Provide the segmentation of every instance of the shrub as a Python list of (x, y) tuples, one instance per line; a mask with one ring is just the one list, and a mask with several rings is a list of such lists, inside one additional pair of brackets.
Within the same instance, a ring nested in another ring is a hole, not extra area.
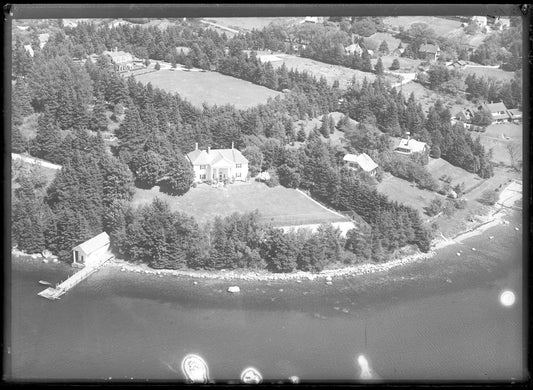
[(479, 202), (486, 205), (494, 205), (498, 199), (498, 193), (494, 191), (489, 190), (485, 190), (482, 194), (478, 201)]

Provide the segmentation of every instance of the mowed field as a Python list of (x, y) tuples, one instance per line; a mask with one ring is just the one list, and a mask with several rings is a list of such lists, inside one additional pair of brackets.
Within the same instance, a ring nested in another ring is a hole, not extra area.
[(243, 80), (213, 72), (195, 72), (179, 70), (162, 69), (159, 71), (135, 76), (136, 79), (144, 84), (151, 83), (153, 87), (159, 88), (174, 93), (179, 93), (179, 95), (197, 107), (202, 107), (203, 103), (220, 106), (228, 104), (233, 105), (238, 109), (246, 109), (257, 105), (266, 103), (268, 98), (272, 98), (282, 95), (282, 93)]
[[(523, 125), (509, 123), (503, 124), (496, 124), (488, 126), (486, 132), (480, 134), (480, 140), (487, 150), (492, 149), (493, 156), (492, 161), (498, 164), (509, 166), (511, 166), (519, 161), (523, 161)], [(479, 133), (473, 133), (474, 137)], [(511, 155), (514, 155), (514, 163)]]
[(439, 36), (445, 36), (449, 34), (455, 30), (462, 30), (461, 26), (461, 22), (432, 16), (397, 16), (395, 17), (390, 17), (384, 18), (384, 23), (392, 26), (403, 27), (406, 31), (413, 23), (424, 23), (431, 27), (435, 32)]
[(399, 178), (387, 173), (377, 187), (378, 192), (385, 194), (391, 201), (396, 201), (411, 207), (419, 211), (421, 215), (425, 214), (424, 208), (429, 205), (431, 201), (436, 197), (441, 197), (437, 193), (427, 190), (419, 189), (415, 184)]
[[(376, 77), (373, 73), (360, 71), (337, 65), (332, 65), (310, 59), (282, 53), (275, 53), (271, 54), (263, 51), (257, 51), (258, 57), (264, 62), (271, 62), (274, 68), (280, 68), (284, 63), (288, 70), (293, 69), (313, 75), (318, 79), (323, 76), (330, 86), (336, 80), (338, 80), (341, 88), (346, 88), (354, 76), (357, 82), (362, 83), (365, 77), (369, 82), (373, 82)], [(394, 78), (390, 77), (391, 82), (395, 82)]]
[(435, 180), (441, 185), (443, 182), (439, 179), (444, 175), (445, 175), (451, 178), (450, 186), (454, 186), (463, 183), (465, 184), (465, 190), (467, 191), (471, 188), (478, 185), (481, 179), (476, 175), (453, 165), (441, 158), (437, 159), (429, 158), (429, 162), (426, 167)]
[(473, 66), (469, 66), (463, 70), (462, 73), (469, 74), (473, 74), (477, 77), (484, 77), (487, 79), (491, 78), (495, 80), (504, 82), (512, 80), (514, 77), (514, 72), (510, 72), (499, 69)]
[(228, 18), (218, 17), (211, 17), (203, 19), (226, 27), (228, 27), (242, 31), (245, 30), (250, 31), (253, 29), (261, 30), (272, 23), (288, 26), (299, 23), (305, 19), (302, 17), (232, 17)]
[(323, 223), (346, 221), (347, 219), (325, 209), (296, 190), (278, 186), (271, 188), (262, 183), (257, 182), (239, 183), (219, 188), (213, 188), (204, 183), (195, 188), (191, 188), (184, 196), (170, 196), (160, 192), (157, 186), (149, 190), (137, 189), (132, 201), (132, 205), (140, 205), (149, 203), (156, 197), (166, 201), (170, 206), (171, 210), (185, 213), (194, 217), (201, 224), (211, 221), (217, 216), (228, 216), (235, 212), (243, 213), (258, 210), (264, 222), (277, 226)]

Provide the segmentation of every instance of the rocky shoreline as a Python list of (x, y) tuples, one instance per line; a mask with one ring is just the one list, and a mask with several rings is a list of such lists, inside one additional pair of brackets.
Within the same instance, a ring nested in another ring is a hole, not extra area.
[[(412, 253), (400, 252), (400, 257), (381, 264), (369, 262), (341, 268), (324, 270), (318, 273), (299, 271), (291, 273), (273, 273), (262, 270), (221, 270), (213, 271), (154, 269), (145, 264), (135, 264), (119, 259), (114, 259), (105, 264), (106, 267), (112, 267), (121, 271), (148, 275), (181, 277), (195, 279), (205, 279), (229, 281), (262, 281), (266, 282), (287, 281), (293, 281), (300, 282), (304, 280), (312, 281), (319, 280), (331, 283), (334, 278), (340, 278), (385, 272), (395, 268), (429, 259), (433, 257), (439, 249), (452, 245), (461, 244), (464, 239), (479, 235), (491, 227), (508, 223), (504, 218), (503, 204), (509, 196), (507, 188), (501, 192), (498, 201), (486, 215), (478, 216), (479, 221), (468, 230), (450, 239), (444, 237), (434, 240), (430, 251), (426, 253), (418, 252)], [(30, 258), (37, 261), (57, 263), (57, 260), (48, 260), (40, 254), (29, 255), (14, 248), (11, 254), (21, 257)]]

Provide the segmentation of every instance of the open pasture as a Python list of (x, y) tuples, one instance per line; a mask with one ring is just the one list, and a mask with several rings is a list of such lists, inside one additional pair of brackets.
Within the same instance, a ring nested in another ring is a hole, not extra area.
[(257, 105), (266, 103), (268, 99), (283, 95), (281, 93), (252, 83), (229, 76), (214, 72), (196, 72), (180, 70), (162, 69), (156, 72), (137, 75), (135, 79), (145, 84), (151, 83), (153, 87), (158, 88), (174, 93), (179, 93), (179, 95), (197, 107), (202, 107), (203, 103), (220, 106), (228, 104), (233, 105), (238, 109), (246, 109)]
[(487, 79), (493, 79), (497, 81), (506, 82), (511, 81), (514, 77), (514, 72), (505, 71), (500, 69), (494, 68), (490, 68), (479, 66), (468, 66), (462, 71), (465, 75), (469, 74), (473, 74), (477, 77), (483, 77)]
[[(256, 53), (267, 60), (270, 58), (265, 55), (273, 55), (272, 59), (275, 59), (271, 63), (274, 68), (280, 68), (284, 63), (288, 70), (294, 69), (300, 72), (304, 71), (318, 79), (323, 76), (330, 86), (336, 80), (338, 80), (341, 88), (346, 88), (354, 76), (357, 82), (362, 83), (365, 77), (370, 82), (374, 81), (376, 76), (372, 73), (352, 69), (338, 65), (333, 65), (298, 56), (281, 53), (272, 53), (259, 51)], [(391, 82), (395, 81), (391, 76)]]
[(227, 18), (221, 17), (210, 17), (204, 19), (222, 26), (235, 29), (241, 31), (245, 30), (250, 31), (254, 29), (261, 30), (272, 23), (286, 26), (300, 23), (305, 18), (301, 17), (231, 17)]
[(458, 29), (462, 30), (461, 26), (461, 22), (454, 20), (447, 19), (431, 16), (396, 16), (394, 17), (388, 17), (384, 19), (384, 23), (391, 26), (402, 27), (406, 30), (414, 23), (424, 23), (433, 29), (438, 36), (445, 36)]

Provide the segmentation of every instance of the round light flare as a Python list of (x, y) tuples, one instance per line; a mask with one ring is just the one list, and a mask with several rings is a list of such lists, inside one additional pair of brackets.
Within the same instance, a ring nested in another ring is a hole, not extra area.
[(504, 290), (500, 295), (500, 303), (504, 306), (508, 307), (512, 306), (515, 302), (515, 295), (512, 291), (508, 290)]

